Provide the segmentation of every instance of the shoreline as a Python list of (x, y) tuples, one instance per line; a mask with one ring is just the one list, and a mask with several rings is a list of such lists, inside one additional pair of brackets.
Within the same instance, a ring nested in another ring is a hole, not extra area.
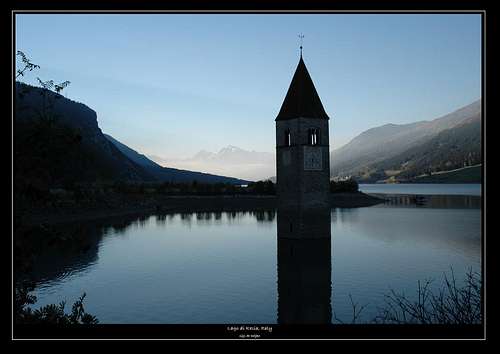
[[(277, 200), (275, 196), (261, 195), (250, 196), (240, 195), (226, 195), (224, 196), (161, 196), (137, 198), (123, 203), (88, 207), (82, 206), (61, 207), (53, 209), (41, 208), (26, 214), (22, 221), (23, 226), (31, 226), (43, 224), (56, 224), (96, 220), (124, 216), (138, 216), (154, 214), (188, 213), (205, 212), (259, 211), (277, 209)], [(384, 203), (386, 199), (360, 192), (332, 193), (330, 208), (349, 208), (366, 207)]]

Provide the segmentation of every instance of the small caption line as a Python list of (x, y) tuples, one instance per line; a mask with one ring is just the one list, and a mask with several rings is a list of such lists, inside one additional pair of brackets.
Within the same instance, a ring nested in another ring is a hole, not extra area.
[(270, 326), (254, 326), (242, 325), (240, 326), (227, 326), (227, 330), (236, 334), (237, 334), (238, 338), (259, 338), (264, 334), (268, 334), (272, 333), (272, 327)]

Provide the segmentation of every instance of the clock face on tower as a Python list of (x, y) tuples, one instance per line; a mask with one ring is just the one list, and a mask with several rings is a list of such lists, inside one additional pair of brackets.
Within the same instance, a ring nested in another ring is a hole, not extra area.
[(322, 147), (314, 146), (304, 146), (304, 170), (322, 170)]

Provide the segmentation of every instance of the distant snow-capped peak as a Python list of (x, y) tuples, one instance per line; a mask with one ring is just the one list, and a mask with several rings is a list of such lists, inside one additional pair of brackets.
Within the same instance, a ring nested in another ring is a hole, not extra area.
[(228, 145), (228, 146), (223, 148), (219, 150), (218, 154), (230, 153), (239, 152), (246, 152), (246, 150), (244, 150), (236, 146), (232, 145)]

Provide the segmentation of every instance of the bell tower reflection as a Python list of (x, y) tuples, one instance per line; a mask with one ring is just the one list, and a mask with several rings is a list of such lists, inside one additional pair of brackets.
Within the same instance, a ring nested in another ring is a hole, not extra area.
[(277, 215), (278, 244), (277, 249), (278, 259), (277, 263), (278, 277), (278, 324), (300, 324), (313, 323), (320, 324), (331, 323), (331, 231), (330, 208), (325, 208), (310, 210), (299, 209), (279, 209)]

